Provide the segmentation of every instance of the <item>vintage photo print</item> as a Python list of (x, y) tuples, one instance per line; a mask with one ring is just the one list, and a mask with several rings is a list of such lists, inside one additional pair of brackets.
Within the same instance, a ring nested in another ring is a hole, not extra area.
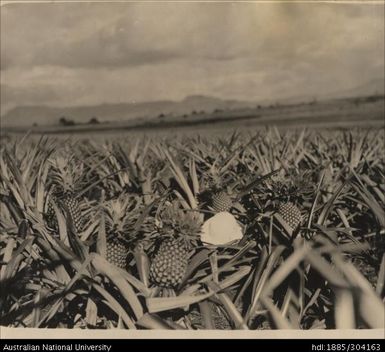
[(384, 43), (384, 3), (380, 1), (237, 1), (1, 1), (0, 292), (1, 329), (3, 336), (33, 336), (92, 337), (198, 338), (205, 337), (240, 338), (383, 337), (384, 321), (385, 275)]

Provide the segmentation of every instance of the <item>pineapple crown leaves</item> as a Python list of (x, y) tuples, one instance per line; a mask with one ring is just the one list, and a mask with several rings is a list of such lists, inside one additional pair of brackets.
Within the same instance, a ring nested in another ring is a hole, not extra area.
[(105, 215), (106, 227), (109, 232), (114, 231), (122, 233), (133, 227), (139, 214), (138, 203), (131, 197), (125, 195), (119, 197), (115, 199), (111, 199), (104, 204), (103, 208)]
[(275, 196), (275, 198), (291, 200), (299, 199), (301, 197), (313, 193), (315, 189), (312, 180), (313, 173), (310, 171), (301, 171), (294, 168), (289, 168), (285, 171), (283, 168), (281, 172), (273, 176), (268, 186), (269, 188)]
[(221, 192), (224, 192), (231, 196), (235, 195), (234, 179), (238, 176), (229, 171), (229, 174), (224, 174), (218, 171), (212, 172), (203, 167), (199, 167), (198, 170), (200, 175), (199, 184), (199, 189), (201, 190), (200, 195), (205, 193), (209, 194), (209, 193), (213, 194)]
[(77, 187), (78, 189), (81, 185), (83, 173), (83, 163), (76, 159), (74, 155), (66, 156), (58, 154), (55, 158), (49, 159), (49, 162), (51, 166), (51, 173), (50, 178), (52, 185), (56, 186), (55, 189), (56, 192), (74, 192)]
[(170, 204), (166, 205), (166, 207), (160, 212), (159, 217), (160, 222), (163, 232), (172, 232), (174, 235), (192, 239), (196, 237), (200, 234), (201, 228), (203, 221), (201, 214), (197, 212), (191, 211), (182, 210), (179, 201), (175, 201)]

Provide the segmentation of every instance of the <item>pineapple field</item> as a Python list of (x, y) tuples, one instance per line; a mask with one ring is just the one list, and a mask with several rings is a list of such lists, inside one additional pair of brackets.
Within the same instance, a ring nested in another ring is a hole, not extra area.
[(385, 192), (384, 129), (281, 129), (266, 127), (258, 130), (227, 132), (217, 134), (184, 134), (107, 136), (98, 139), (85, 136), (75, 138), (24, 136), (11, 136), (1, 142), (0, 215), (0, 276), (1, 288), (0, 303), (1, 325), (8, 327), (106, 329), (252, 330), (273, 329), (384, 329), (385, 276)]

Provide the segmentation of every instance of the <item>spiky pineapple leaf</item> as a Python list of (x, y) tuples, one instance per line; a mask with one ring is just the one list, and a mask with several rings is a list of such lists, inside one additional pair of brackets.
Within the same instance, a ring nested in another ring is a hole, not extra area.
[(214, 293), (210, 292), (206, 293), (194, 295), (183, 295), (175, 297), (162, 298), (156, 297), (146, 299), (147, 308), (150, 313), (155, 313), (174, 309), (188, 306), (192, 304), (197, 303), (204, 300), (213, 295)]
[(92, 257), (91, 263), (97, 271), (106, 276), (116, 285), (120, 292), (127, 302), (131, 307), (134, 313), (137, 320), (141, 318), (143, 314), (143, 308), (134, 291), (131, 285), (121, 274), (118, 268), (109, 263), (106, 259), (95, 253)]

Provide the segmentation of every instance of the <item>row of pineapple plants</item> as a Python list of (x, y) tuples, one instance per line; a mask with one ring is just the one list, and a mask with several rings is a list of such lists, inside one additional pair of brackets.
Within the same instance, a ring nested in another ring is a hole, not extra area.
[(1, 304), (2, 324), (8, 326), (155, 329), (244, 329), (293, 328), (297, 329), (383, 327), (385, 266), (384, 251), (384, 164), (380, 154), (384, 136), (375, 131), (290, 131), (283, 134), (275, 128), (249, 135), (237, 132), (217, 138), (198, 136), (187, 138), (146, 139), (94, 142), (88, 140), (68, 141), (27, 137), (23, 142), (17, 141), (1, 146)]

